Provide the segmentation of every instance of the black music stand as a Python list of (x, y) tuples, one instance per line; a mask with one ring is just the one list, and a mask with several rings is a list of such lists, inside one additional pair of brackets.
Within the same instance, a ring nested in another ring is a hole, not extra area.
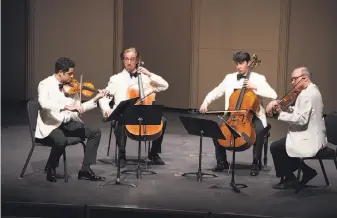
[(202, 119), (190, 117), (179, 116), (180, 119), (188, 133), (188, 134), (193, 135), (200, 136), (199, 151), (199, 164), (198, 171), (196, 172), (192, 172), (184, 173), (180, 176), (195, 175), (197, 176), (197, 182), (201, 182), (203, 176), (207, 176), (218, 177), (214, 174), (204, 173), (201, 170), (202, 148), (202, 143), (203, 137), (207, 137), (221, 139), (225, 139), (225, 137), (222, 133), (217, 123), (211, 120)]
[[(231, 163), (232, 169), (232, 175), (230, 185), (232, 188), (236, 193), (240, 193), (240, 188), (247, 188), (248, 186), (244, 184), (241, 184), (235, 183), (234, 175), (235, 171), (235, 154), (236, 150), (235, 145), (235, 140), (239, 137), (243, 137), (246, 142), (247, 143), (251, 145), (253, 144), (249, 137), (243, 132), (244, 133), (239, 133), (232, 127), (221, 117), (220, 117), (226, 125), (230, 131), (232, 135), (231, 144), (234, 145), (226, 149), (233, 151), (232, 165)], [(223, 186), (215, 185), (210, 188), (224, 188)]]
[[(126, 110), (128, 108), (133, 106), (139, 98), (137, 98), (139, 97), (123, 101), (120, 103), (109, 117), (103, 120), (103, 122), (109, 122), (113, 121), (120, 122), (120, 121), (123, 117), (124, 113)], [(127, 183), (124, 183), (120, 182), (120, 159), (118, 155), (119, 155), (117, 150), (116, 152), (117, 168), (117, 172), (116, 179), (112, 181), (103, 182), (105, 183), (100, 184), (100, 186), (104, 186), (110, 184), (110, 182), (112, 182), (113, 185), (123, 185), (127, 186), (136, 187), (136, 185)]]
[(133, 170), (125, 170), (121, 172), (123, 173), (136, 172), (137, 178), (138, 179), (142, 178), (141, 177), (142, 173), (156, 174), (156, 172), (142, 169), (140, 166), (141, 144), (142, 141), (145, 141), (150, 140), (145, 137), (141, 135), (141, 126), (144, 125), (160, 125), (162, 120), (163, 109), (163, 105), (135, 105), (131, 107), (130, 107), (126, 110), (124, 115), (122, 119), (119, 121), (124, 125), (138, 125), (139, 127), (139, 133), (136, 139), (130, 137), (130, 138), (138, 141), (138, 162), (137, 167)]

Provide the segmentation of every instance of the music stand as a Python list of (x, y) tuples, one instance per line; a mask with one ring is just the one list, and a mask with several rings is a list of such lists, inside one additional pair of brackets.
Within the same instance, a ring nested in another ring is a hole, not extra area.
[[(120, 121), (123, 117), (124, 113), (126, 110), (128, 108), (134, 105), (139, 98), (137, 98), (139, 97), (127, 100), (121, 102), (111, 114), (108, 118), (104, 119), (103, 122), (107, 122), (111, 121), (120, 122)], [(124, 183), (120, 182), (120, 160), (119, 155), (117, 150), (116, 152), (117, 168), (117, 172), (116, 179), (112, 181), (108, 181), (101, 184), (100, 185), (100, 186), (104, 186), (109, 184), (112, 182), (113, 185), (123, 185), (127, 186), (136, 187), (136, 185), (128, 183)]]
[[(231, 180), (230, 185), (232, 188), (236, 193), (240, 193), (240, 188), (247, 188), (248, 186), (244, 184), (241, 184), (235, 183), (234, 173), (235, 171), (235, 153), (236, 151), (235, 146), (235, 142), (238, 137), (242, 137), (249, 145), (252, 145), (253, 144), (250, 138), (244, 132), (240, 134), (231, 126), (229, 125), (227, 121), (225, 121), (221, 116), (220, 119), (222, 119), (225, 124), (230, 131), (232, 135), (231, 144), (233, 145), (227, 150), (232, 150), (233, 154), (232, 161), (231, 167), (232, 166)], [(217, 185), (215, 185), (210, 188), (222, 188), (224, 187)]]
[(133, 170), (125, 170), (121, 173), (136, 172), (137, 180), (141, 178), (142, 173), (156, 174), (156, 172), (142, 169), (140, 166), (141, 144), (142, 141), (146, 141), (151, 140), (145, 136), (142, 136), (141, 129), (141, 125), (160, 125), (162, 120), (163, 109), (163, 105), (135, 105), (130, 107), (126, 110), (124, 115), (120, 121), (124, 125), (139, 125), (139, 132), (137, 136), (132, 136), (126, 131), (128, 136), (132, 139), (138, 141), (138, 162), (137, 167)]
[(218, 177), (214, 174), (204, 173), (201, 170), (202, 148), (202, 143), (203, 137), (207, 137), (221, 139), (225, 139), (225, 137), (222, 133), (217, 123), (211, 120), (202, 119), (190, 117), (179, 116), (180, 119), (188, 133), (188, 134), (198, 136), (200, 137), (199, 150), (199, 162), (198, 171), (196, 172), (192, 172), (184, 173), (180, 176), (195, 175), (197, 176), (197, 181), (202, 183), (202, 177), (205, 176), (209, 176)]

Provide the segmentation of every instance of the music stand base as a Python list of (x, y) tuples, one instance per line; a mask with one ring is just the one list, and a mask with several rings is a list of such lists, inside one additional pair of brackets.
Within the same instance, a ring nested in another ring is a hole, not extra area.
[[(228, 185), (230, 185), (231, 188), (232, 186), (232, 190), (237, 193), (239, 193), (242, 191), (239, 189), (247, 188), (248, 186), (244, 184), (240, 184), (232, 182)], [(211, 186), (211, 188), (215, 188), (224, 189), (229, 187), (226, 185), (213, 185), (215, 186)]]
[(195, 175), (197, 177), (197, 181), (200, 182), (202, 182), (202, 178), (205, 177), (216, 177), (218, 176), (214, 174), (204, 173), (200, 171), (198, 172), (190, 172), (184, 173), (180, 176), (184, 176), (188, 177), (188, 175)]
[(116, 161), (114, 161), (111, 157), (111, 161), (110, 159), (98, 159), (98, 161), (104, 164), (106, 164), (117, 165)]
[(125, 170), (120, 173), (125, 174), (136, 174), (138, 180), (139, 179), (140, 179), (142, 175), (143, 174), (147, 173), (149, 175), (153, 175), (157, 174), (156, 172), (148, 170), (145, 170), (139, 167), (135, 168), (137, 169), (129, 170)]
[(125, 186), (136, 187), (137, 187), (136, 185), (129, 183), (124, 183), (119, 180), (121, 179), (115, 179), (112, 181), (108, 181), (101, 184), (99, 186), (115, 185)]

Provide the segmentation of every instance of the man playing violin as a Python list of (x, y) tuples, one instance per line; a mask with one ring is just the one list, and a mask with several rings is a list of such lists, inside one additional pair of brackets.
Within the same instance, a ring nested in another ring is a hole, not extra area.
[(304, 163), (300, 166), (300, 157), (310, 157), (315, 156), (318, 151), (326, 146), (327, 142), (325, 125), (323, 115), (323, 102), (321, 94), (318, 88), (311, 80), (311, 75), (306, 67), (295, 68), (291, 76), (291, 81), (294, 91), (299, 92), (294, 105), (287, 108), (282, 108), (279, 101), (276, 100), (269, 103), (266, 109), (268, 116), (272, 117), (276, 112), (278, 120), (285, 122), (289, 124), (287, 135), (286, 137), (272, 143), (270, 149), (274, 162), (276, 174), (277, 177), (284, 177), (283, 181), (273, 186), (273, 188), (282, 189), (292, 187), (296, 184), (296, 176), (292, 173), (300, 167), (303, 171), (303, 177), (299, 184), (304, 186), (310, 180), (316, 176), (317, 172)]
[(106, 92), (99, 90), (99, 93), (93, 98), (91, 100), (81, 104), (78, 93), (73, 96), (66, 95), (63, 91), (62, 86), (72, 80), (74, 76), (75, 64), (70, 58), (62, 57), (55, 62), (55, 73), (40, 82), (38, 86), (38, 101), (40, 105), (40, 109), (38, 113), (35, 137), (37, 142), (53, 145), (52, 146), (46, 169), (47, 171), (47, 181), (56, 182), (56, 168), (58, 165), (59, 159), (64, 152), (64, 150), (67, 144), (67, 137), (78, 137), (84, 140), (87, 139), (82, 166), (78, 174), (78, 179), (93, 180), (93, 181), (105, 179), (104, 178), (96, 175), (89, 166), (96, 163), (97, 150), (101, 139), (101, 131), (98, 129), (87, 128), (79, 117), (80, 114), (97, 107), (97, 100), (105, 96)]
[[(200, 108), (200, 112), (203, 113), (207, 112), (207, 108), (212, 102), (225, 94), (225, 110), (227, 110), (229, 106), (229, 98), (235, 89), (241, 89), (243, 86), (254, 91), (259, 97), (264, 97), (274, 99), (276, 99), (277, 95), (267, 82), (265, 77), (255, 72), (251, 72), (249, 80), (246, 79), (246, 78), (251, 60), (249, 53), (240, 51), (233, 55), (233, 60), (236, 65), (237, 72), (226, 75), (223, 81), (206, 96)], [(251, 166), (251, 175), (254, 176), (258, 175), (259, 171), (258, 163), (261, 158), (264, 140), (264, 129), (267, 125), (264, 107), (260, 104), (260, 109), (256, 116), (254, 115), (253, 123), (255, 127), (256, 135), (256, 140), (253, 149), (253, 162)], [(226, 154), (226, 148), (220, 145), (217, 139), (213, 139), (215, 150), (217, 165), (212, 169), (214, 172), (221, 171), (228, 169), (228, 164)]]
[[(148, 71), (147, 69), (138, 65), (140, 58), (139, 54), (135, 48), (128, 48), (121, 53), (121, 58), (123, 62), (124, 66), (123, 71), (115, 75), (111, 76), (106, 89), (110, 94), (114, 96), (114, 104), (112, 108), (110, 106), (110, 99), (106, 98), (99, 99), (99, 103), (104, 117), (109, 117), (119, 104), (121, 102), (128, 99), (128, 89), (131, 85), (138, 84), (138, 75), (141, 74), (142, 78), (143, 86), (151, 85), (153, 92), (161, 92), (166, 90), (169, 86), (167, 82), (160, 76)], [(117, 123), (114, 131), (116, 138), (116, 142), (119, 148), (120, 167), (125, 167), (126, 161), (126, 153), (125, 149), (127, 136), (125, 130), (125, 126)], [(163, 116), (163, 124), (162, 135), (158, 139), (153, 141), (150, 153), (148, 154), (148, 158), (151, 164), (156, 165), (164, 165), (165, 163), (157, 153), (161, 153), (161, 146), (166, 127), (167, 122)]]

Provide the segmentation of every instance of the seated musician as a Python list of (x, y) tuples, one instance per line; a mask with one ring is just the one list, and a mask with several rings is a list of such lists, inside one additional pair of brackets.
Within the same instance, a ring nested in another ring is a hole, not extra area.
[[(144, 86), (150, 84), (152, 87), (154, 92), (158, 92), (165, 91), (169, 86), (167, 82), (160, 76), (148, 71), (145, 67), (138, 67), (139, 55), (135, 48), (128, 48), (122, 52), (121, 57), (123, 61), (124, 67), (123, 71), (115, 75), (111, 76), (106, 89), (110, 94), (114, 96), (115, 105), (111, 108), (109, 104), (110, 99), (106, 98), (102, 98), (99, 102), (104, 118), (110, 116), (111, 114), (119, 104), (121, 102), (128, 99), (128, 87), (134, 84), (138, 84), (138, 74), (142, 74), (142, 81)], [(158, 139), (153, 141), (150, 153), (148, 154), (148, 158), (151, 164), (156, 165), (165, 165), (165, 163), (157, 153), (161, 153), (161, 146), (166, 127), (167, 122), (163, 116), (163, 124), (162, 135)], [(116, 137), (116, 142), (119, 148), (120, 167), (124, 167), (126, 163), (126, 153), (125, 149), (127, 136), (125, 131), (125, 127), (117, 123), (116, 127), (114, 132)]]
[[(296, 176), (292, 173), (300, 167), (300, 157), (310, 157), (315, 156), (318, 151), (326, 146), (327, 142), (325, 126), (323, 115), (323, 102), (321, 94), (317, 86), (311, 82), (311, 75), (306, 67), (301, 67), (296, 69), (292, 73), (291, 80), (294, 90), (301, 91), (296, 100), (294, 106), (281, 110), (280, 104), (276, 100), (269, 103), (266, 109), (267, 115), (271, 117), (273, 116), (272, 110), (276, 110), (277, 118), (278, 120), (283, 121), (289, 124), (288, 131), (286, 137), (272, 143), (270, 149), (275, 167), (276, 175), (278, 177), (285, 177), (283, 181), (273, 186), (273, 188), (280, 189), (291, 187), (296, 184)], [(317, 172), (304, 163), (301, 167), (303, 171), (303, 178), (300, 182), (300, 185), (304, 185), (310, 180), (316, 176)]]
[(93, 98), (91, 100), (81, 104), (78, 93), (73, 96), (66, 96), (62, 88), (63, 84), (70, 82), (73, 78), (74, 74), (75, 64), (71, 59), (63, 57), (57, 60), (55, 64), (55, 73), (40, 82), (38, 86), (38, 101), (41, 108), (38, 113), (35, 137), (37, 142), (53, 145), (52, 146), (50, 154), (47, 164), (47, 181), (53, 182), (57, 182), (55, 169), (58, 165), (59, 159), (64, 152), (64, 150), (67, 144), (67, 137), (78, 137), (84, 140), (87, 139), (82, 166), (78, 174), (78, 179), (95, 180), (104, 180), (104, 177), (96, 176), (90, 168), (91, 165), (96, 163), (97, 151), (101, 137), (101, 131), (98, 129), (92, 129), (86, 126), (79, 117), (78, 115), (97, 107), (97, 101), (106, 94), (105, 90), (99, 90), (99, 93)]
[[(251, 59), (249, 53), (240, 51), (233, 55), (233, 60), (236, 65), (237, 72), (226, 75), (223, 81), (215, 88), (207, 94), (200, 108), (200, 112), (203, 113), (207, 112), (207, 108), (212, 102), (225, 94), (225, 110), (227, 110), (229, 106), (229, 98), (235, 89), (241, 89), (243, 86), (254, 91), (258, 96), (274, 99), (276, 99), (277, 95), (267, 82), (265, 77), (255, 72), (251, 72), (249, 80), (245, 79), (248, 72)], [(260, 109), (256, 116), (254, 115), (253, 123), (255, 127), (256, 135), (256, 140), (253, 149), (253, 162), (251, 166), (251, 175), (254, 176), (258, 175), (259, 171), (258, 163), (261, 157), (264, 141), (264, 129), (267, 125), (265, 111), (262, 105), (260, 105)], [(215, 172), (228, 169), (228, 165), (225, 147), (221, 146), (217, 140), (218, 139), (213, 139), (217, 164), (212, 170)]]

